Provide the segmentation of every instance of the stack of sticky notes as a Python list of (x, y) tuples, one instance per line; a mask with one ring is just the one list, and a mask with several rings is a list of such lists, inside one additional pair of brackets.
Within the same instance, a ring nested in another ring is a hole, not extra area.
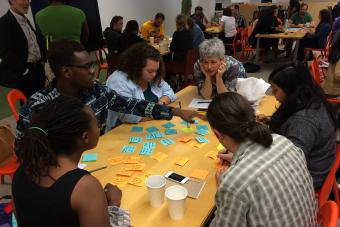
[(86, 153), (88, 154), (83, 154), (82, 162), (92, 162), (97, 161), (98, 155), (97, 153)]
[(157, 145), (153, 142), (145, 142), (142, 147), (141, 151), (138, 153), (141, 155), (152, 155), (153, 151), (153, 150), (156, 146)]

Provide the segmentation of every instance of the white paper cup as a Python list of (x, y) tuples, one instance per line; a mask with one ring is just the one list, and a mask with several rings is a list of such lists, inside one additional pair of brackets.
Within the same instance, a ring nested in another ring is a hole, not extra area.
[(165, 195), (167, 199), (168, 204), (168, 208), (169, 214), (171, 219), (175, 220), (179, 220), (183, 218), (185, 211), (185, 201), (188, 194), (188, 192), (186, 188), (182, 186), (176, 185), (168, 187), (165, 191)]
[(150, 44), (153, 45), (154, 43), (154, 37), (149, 37)]
[(164, 176), (156, 175), (152, 176), (149, 176), (146, 181), (146, 184), (148, 191), (150, 205), (153, 207), (159, 207), (163, 204), (164, 200), (164, 194), (166, 182), (166, 180)]

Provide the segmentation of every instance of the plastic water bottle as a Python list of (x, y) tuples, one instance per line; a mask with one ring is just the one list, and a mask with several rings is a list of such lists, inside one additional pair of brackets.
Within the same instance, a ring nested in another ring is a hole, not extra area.
[(285, 33), (288, 32), (288, 19), (285, 19), (284, 27), (284, 31)]

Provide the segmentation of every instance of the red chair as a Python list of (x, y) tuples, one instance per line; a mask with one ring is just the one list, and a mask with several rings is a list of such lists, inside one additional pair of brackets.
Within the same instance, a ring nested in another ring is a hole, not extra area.
[(319, 208), (323, 207), (327, 202), (329, 198), (331, 191), (333, 191), (335, 201), (338, 207), (340, 207), (340, 203), (338, 189), (335, 175), (339, 167), (340, 163), (340, 144), (338, 144), (336, 150), (336, 157), (334, 162), (322, 186), (319, 192), (316, 192), (316, 196), (318, 197), (319, 204)]
[(323, 58), (327, 58), (329, 53), (329, 48), (331, 44), (332, 40), (331, 41), (332, 36), (332, 32), (329, 32), (331, 33), (327, 36), (327, 40), (325, 45), (324, 48), (320, 49), (316, 48), (305, 48), (304, 51), (304, 61), (308, 60), (306, 58), (308, 52), (311, 51), (319, 51), (321, 53), (321, 57)]
[[(244, 29), (242, 33), (241, 34), (241, 48), (242, 46), (241, 52), (240, 59), (247, 58), (249, 58), (250, 53), (256, 53), (256, 48), (251, 47), (251, 46), (248, 41), (248, 30), (252, 28), (250, 27), (247, 28), (249, 29)], [(259, 54), (260, 52), (260, 57), (261, 61), (263, 61), (264, 51), (264, 49), (260, 48)]]
[(102, 48), (96, 51), (96, 57), (99, 69), (98, 68), (98, 73), (97, 77), (98, 79), (101, 71), (102, 70), (107, 70), (106, 79), (108, 76), (108, 65), (106, 61), (105, 63), (105, 59), (107, 59), (107, 55), (108, 55), (105, 49), (103, 48)]
[(237, 47), (240, 46), (242, 46), (242, 44), (241, 40), (238, 40), (239, 36), (240, 38), (243, 31), (243, 30), (241, 27), (239, 30), (238, 28), (236, 35), (235, 35), (232, 43), (224, 43), (225, 46), (229, 46), (233, 48), (234, 51), (233, 56), (235, 59), (236, 57)]
[(25, 103), (27, 99), (26, 98), (24, 94), (20, 91), (15, 89), (12, 89), (7, 95), (7, 100), (11, 111), (13, 115), (17, 122), (19, 120), (19, 116), (17, 112), (15, 104), (18, 102), (16, 101), (22, 101), (20, 102)]
[(321, 208), (319, 211), (318, 218), (319, 225), (320, 224), (322, 224), (322, 227), (335, 227), (337, 226), (338, 218), (338, 208), (337, 204), (333, 201), (327, 201)]
[(312, 75), (315, 82), (319, 85), (321, 84), (321, 76), (320, 72), (319, 63), (316, 57), (314, 55), (313, 60), (310, 66), (310, 70)]

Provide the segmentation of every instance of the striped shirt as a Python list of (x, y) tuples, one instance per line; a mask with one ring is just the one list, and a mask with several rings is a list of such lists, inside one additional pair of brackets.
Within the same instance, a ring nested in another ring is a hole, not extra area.
[(315, 198), (312, 179), (307, 168), (303, 152), (284, 137), (273, 134), (273, 143), (270, 148), (266, 148), (256, 143), (248, 141), (241, 143), (234, 155), (230, 167), (222, 176), (221, 183), (215, 196), (217, 209), (215, 215), (215, 217), (210, 226), (269, 226), (306, 227), (317, 226), (317, 204)]

